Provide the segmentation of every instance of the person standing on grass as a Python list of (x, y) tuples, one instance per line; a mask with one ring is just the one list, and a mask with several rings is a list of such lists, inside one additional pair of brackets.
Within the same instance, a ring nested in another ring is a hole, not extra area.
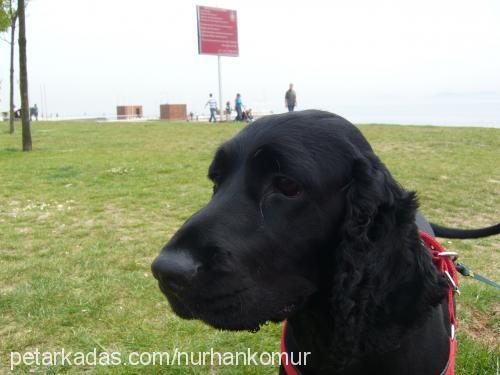
[(290, 83), (289, 88), (286, 92), (285, 97), (285, 104), (288, 109), (289, 112), (293, 112), (296, 105), (296, 94), (294, 90), (293, 89), (293, 85), (294, 84)]
[(35, 120), (38, 121), (38, 108), (36, 103), (34, 106), (35, 107), (30, 108), (30, 121), (32, 117), (35, 117)]
[(241, 96), (238, 92), (235, 99), (235, 109), (237, 113), (236, 121), (243, 121), (242, 106), (242, 101)]
[(209, 105), (210, 111), (210, 115), (209, 122), (212, 122), (212, 118), (215, 123), (216, 121), (217, 103), (217, 102), (213, 97), (212, 93), (209, 94), (209, 99), (206, 104), (205, 107), (208, 105)]
[(226, 121), (230, 122), (231, 112), (232, 112), (230, 100), (226, 102), (225, 113)]

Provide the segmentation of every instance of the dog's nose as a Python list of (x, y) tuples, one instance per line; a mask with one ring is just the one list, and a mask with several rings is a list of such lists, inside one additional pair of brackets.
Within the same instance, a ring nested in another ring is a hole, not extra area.
[(184, 288), (190, 284), (196, 276), (201, 265), (193, 259), (190, 255), (183, 251), (174, 250), (168, 251), (159, 255), (153, 262), (151, 267), (154, 277), (166, 287), (177, 289)]

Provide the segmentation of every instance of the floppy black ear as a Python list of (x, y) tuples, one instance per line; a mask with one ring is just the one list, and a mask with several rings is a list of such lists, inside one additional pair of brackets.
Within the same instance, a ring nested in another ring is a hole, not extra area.
[[(339, 344), (331, 350), (337, 357), (352, 357), (366, 350), (387, 350), (397, 345), (398, 338), (418, 322), (421, 317), (446, 296), (446, 283), (432, 263), (431, 257), (422, 246), (415, 222), (415, 216), (418, 205), (415, 193), (406, 191), (398, 184), (375, 154), (370, 153), (356, 157), (352, 167), (352, 179), (345, 192), (345, 211), (340, 236), (340, 241), (333, 258), (333, 278), (331, 302), (331, 315), (335, 322), (335, 334), (340, 340), (333, 340)], [(345, 348), (353, 348), (348, 354)]]

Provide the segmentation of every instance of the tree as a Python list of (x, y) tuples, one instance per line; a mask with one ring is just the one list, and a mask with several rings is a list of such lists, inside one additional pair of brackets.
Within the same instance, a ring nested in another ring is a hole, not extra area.
[(9, 6), (10, 27), (11, 31), (10, 46), (10, 78), (9, 109), (9, 130), (11, 134), (14, 133), (15, 128), (14, 125), (14, 70), (14, 60), (15, 38), (15, 34), (16, 24), (18, 16), (18, 10), (13, 8), (13, 0), (8, 0)]
[(10, 25), (10, 21), (9, 17), (7, 13), (6, 1), (2, 0), (0, 0), (0, 32), (4, 32), (8, 29)]
[(4, 0), (0, 0), (0, 32), (4, 32), (7, 31), (10, 25), (10, 20), (7, 11), (6, 5)]
[(18, 0), (19, 35), (19, 56), (20, 78), (20, 84), (22, 115), (22, 141), (23, 151), (32, 151), (32, 144), (30, 122), (30, 113), (28, 91), (27, 61), (26, 44), (26, 35), (25, 12), (25, 0)]
[(5, 18), (7, 23), (7, 27), (0, 29), (0, 31), (7, 31), (10, 27), (10, 41), (6, 41), (10, 44), (10, 78), (9, 115), (9, 129), (10, 133), (14, 133), (15, 128), (14, 125), (14, 63), (15, 39), (16, 24), (18, 17), (18, 12), (16, 8), (13, 4), (15, 0), (0, 0), (2, 2), (1, 7), (3, 15)]

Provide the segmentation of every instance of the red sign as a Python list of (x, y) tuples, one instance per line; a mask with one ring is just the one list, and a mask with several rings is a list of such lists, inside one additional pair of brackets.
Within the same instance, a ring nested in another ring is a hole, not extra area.
[(238, 44), (237, 21), (236, 11), (232, 10), (201, 6), (197, 6), (198, 34), (198, 48), (200, 54), (209, 54), (223, 56), (239, 56)]

